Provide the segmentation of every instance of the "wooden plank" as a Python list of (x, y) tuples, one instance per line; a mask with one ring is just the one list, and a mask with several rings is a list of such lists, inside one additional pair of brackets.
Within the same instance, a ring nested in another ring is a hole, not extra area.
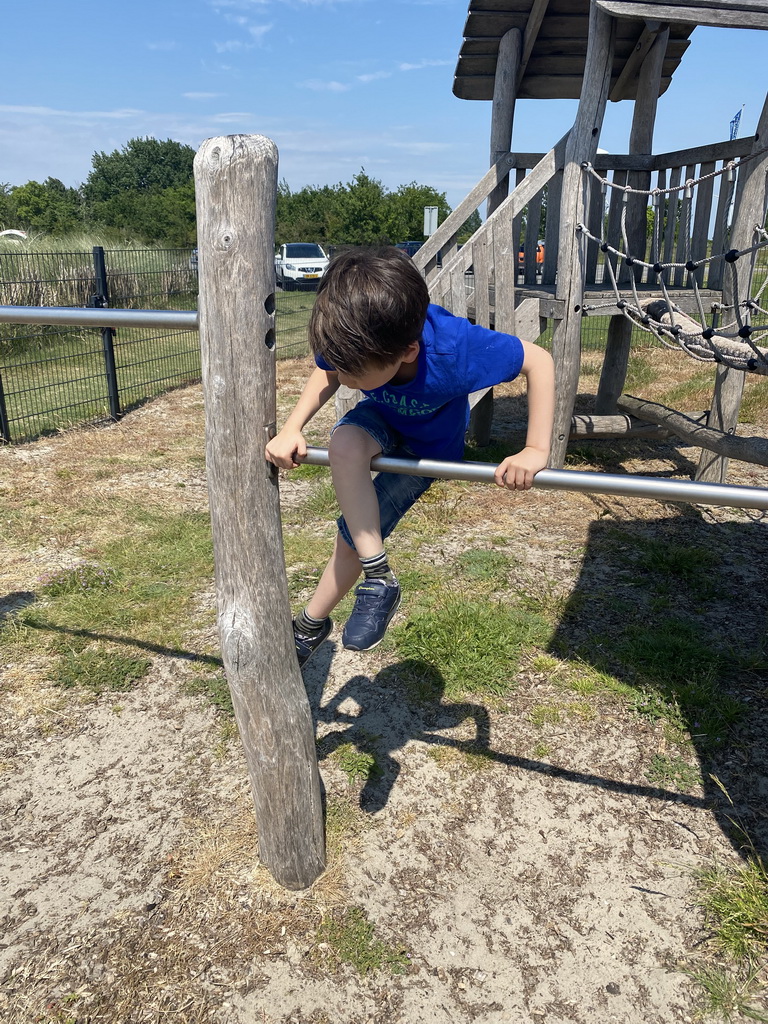
[[(680, 207), (675, 254), (675, 263), (685, 263), (690, 258), (691, 252), (693, 195), (692, 188), (686, 188), (679, 193), (680, 199)], [(687, 277), (687, 273), (683, 267), (677, 267), (673, 273), (674, 287), (682, 287)], [(685, 169), (683, 183), (695, 179), (695, 166), (689, 164)]]
[(559, 230), (559, 220), (562, 190), (562, 170), (558, 169), (547, 185), (547, 218), (546, 223), (544, 264), (542, 274), (542, 284), (553, 285), (556, 279), (558, 256)]
[(517, 83), (518, 88), (526, 72), (535, 45), (537, 41), (544, 17), (548, 9), (550, 0), (533, 0), (533, 2), (525, 29), (522, 54)]
[[(625, 91), (630, 83), (639, 73), (645, 59), (664, 27), (668, 37), (668, 27), (657, 22), (651, 27), (646, 24), (632, 52), (628, 58), (612, 89), (609, 99), (614, 102), (625, 98)], [(661, 76), (659, 72), (659, 81)]]
[(552, 349), (556, 371), (556, 402), (550, 465), (558, 469), (563, 465), (578, 386), (583, 295), (583, 255), (575, 227), (584, 221), (586, 209), (586, 191), (583, 186), (582, 162), (593, 162), (603, 121), (610, 85), (610, 70), (613, 52), (614, 20), (592, 3), (590, 10), (589, 48), (581, 98), (574, 125), (568, 140), (564, 167), (559, 246), (559, 270), (556, 297), (564, 301), (565, 319), (556, 323), (553, 334)]
[(313, 721), (296, 656), (283, 551), (277, 471), (264, 458), (264, 446), (275, 430), (274, 279), (273, 248), (278, 149), (264, 136), (236, 135), (205, 140), (194, 160), (199, 256), (199, 324), (206, 425), (206, 465), (210, 502), (221, 651), (252, 787), (261, 859), (281, 885), (291, 889), (305, 889), (321, 874), (325, 864), (322, 806)]
[(437, 253), (459, 232), (466, 221), (486, 199), (495, 186), (508, 174), (511, 166), (510, 154), (506, 155), (493, 166), (475, 187), (452, 212), (418, 251), (413, 260), (422, 272), (428, 271), (430, 265), (436, 268)]
[(539, 266), (537, 262), (538, 244), (540, 229), (542, 198), (541, 190), (531, 200), (528, 205), (526, 217), (526, 226), (524, 238), (524, 283), (528, 285), (535, 285), (537, 282)]
[[(735, 193), (737, 178), (737, 172), (733, 171), (733, 180), (729, 181), (729, 172), (726, 171), (719, 176), (719, 194), (712, 238), (712, 254), (718, 254), (725, 251), (728, 227), (727, 223), (730, 203)], [(724, 260), (717, 260), (709, 265), (707, 280), (708, 288), (722, 289), (724, 273)]]
[(491, 328), (490, 289), (489, 256), (488, 238), (484, 236), (472, 244), (472, 252), (474, 275), (474, 292), (475, 322), (482, 326)]
[(655, 2), (627, 2), (627, 0), (594, 0), (603, 11), (616, 17), (650, 20), (658, 19), (683, 24), (692, 24), (698, 26), (743, 28), (748, 29), (768, 29), (768, 14), (760, 0), (754, 0), (755, 6), (744, 4), (730, 5), (729, 0), (695, 0), (696, 6), (689, 5), (689, 0), (676, 0), (676, 4), (667, 4)]
[[(696, 189), (695, 206), (691, 249), (692, 257), (695, 261), (704, 259), (707, 255), (708, 234), (713, 202), (714, 178), (709, 178), (698, 185)], [(700, 164), (699, 176), (704, 177), (714, 172), (716, 164), (712, 162)], [(703, 287), (705, 267), (701, 266), (695, 271), (694, 276), (699, 287)]]
[(666, 216), (662, 258), (662, 262), (667, 263), (672, 262), (678, 219), (678, 214), (680, 202), (680, 192), (676, 187), (681, 182), (682, 168), (679, 166), (671, 168), (668, 188), (676, 190), (666, 194)]

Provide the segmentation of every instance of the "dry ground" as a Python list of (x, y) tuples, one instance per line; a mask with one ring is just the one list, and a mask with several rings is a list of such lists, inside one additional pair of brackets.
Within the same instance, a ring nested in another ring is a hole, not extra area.
[[(664, 721), (643, 717), (599, 693), (582, 700), (562, 687), (562, 661), (553, 656), (522, 664), (508, 697), (413, 702), (406, 684), (411, 671), (390, 645), (359, 656), (330, 641), (305, 670), (328, 806), (329, 871), (310, 891), (280, 891), (260, 864), (243, 754), (228, 720), (185, 687), (199, 660), (215, 654), (211, 582), (203, 579), (184, 649), (155, 647), (150, 674), (129, 693), (91, 699), (52, 687), (42, 666), (3, 664), (0, 734), (0, 1020), (5, 1024), (140, 1024), (164, 1021), (207, 1024), (458, 1024), (667, 1024), (695, 1020), (700, 992), (688, 974), (707, 954), (708, 928), (697, 906), (693, 870), (711, 862), (740, 864), (741, 850), (727, 816), (747, 821), (761, 851), (765, 844), (765, 681), (747, 673), (738, 681), (750, 709), (737, 738), (714, 753), (691, 741), (681, 755), (696, 772), (685, 787), (648, 777), (653, 756), (679, 753)], [(765, 630), (766, 523), (742, 512), (538, 491), (512, 496), (479, 486), (449, 489), (435, 510), (446, 523), (421, 554), (443, 560), (469, 548), (503, 548), (514, 567), (514, 587), (544, 595), (561, 617), (560, 638), (589, 657), (591, 639), (603, 631), (606, 600), (638, 602), (638, 592), (603, 555), (611, 529), (716, 548), (726, 569), (700, 614), (718, 636), (752, 637)], [(88, 555), (112, 530), (112, 496), (133, 494), (160, 507), (206, 509), (200, 389), (188, 388), (154, 401), (114, 426), (82, 430), (0, 452), (0, 486), (8, 512), (34, 511), (39, 496), (92, 509), (87, 532), (50, 522), (45, 541), (30, 547), (18, 533), (2, 542), (3, 616), (31, 600), (42, 573)], [(583, 454), (584, 467), (675, 475), (688, 473), (694, 453), (679, 444), (594, 446)], [(366, 972), (342, 960), (327, 921), (373, 925), (381, 968)], [(500, 400), (496, 432), (513, 442), (522, 402), (512, 388)], [(284, 410), (299, 387), (306, 365), (280, 366), (280, 395)], [(356, 780), (343, 752), (371, 752), (382, 774)], [(768, 487), (768, 471), (735, 463), (730, 481)], [(287, 481), (281, 489), (287, 506), (300, 502), (307, 484)], [(328, 418), (318, 420), (312, 441), (323, 444)], [(717, 775), (735, 802), (730, 808), (710, 775)], [(702, 407), (694, 388), (689, 407)], [(407, 599), (397, 621), (408, 620)]]

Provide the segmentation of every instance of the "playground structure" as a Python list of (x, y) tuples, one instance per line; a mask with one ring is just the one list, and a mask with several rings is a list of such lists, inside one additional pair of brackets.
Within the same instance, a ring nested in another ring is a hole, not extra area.
[[(766, 315), (752, 274), (755, 252), (768, 244), (766, 232), (768, 149), (768, 99), (754, 136), (660, 155), (651, 152), (658, 97), (667, 89), (696, 25), (768, 29), (768, 4), (763, 0), (682, 0), (676, 4), (596, 0), (471, 0), (454, 85), (457, 97), (493, 100), (489, 172), (414, 257), (427, 280), (433, 300), (476, 321), (536, 341), (551, 322), (558, 388), (551, 466), (562, 467), (569, 436), (633, 436), (654, 422), (703, 449), (696, 480), (724, 481), (728, 465), (724, 449), (745, 461), (760, 461), (759, 445), (733, 444), (746, 372), (768, 373), (768, 357), (751, 317)], [(716, 383), (705, 427), (673, 410), (623, 399), (632, 330), (637, 324), (697, 358), (717, 362)], [(517, 98), (580, 98), (574, 126), (545, 156), (510, 152), (515, 103)], [(585, 315), (609, 317), (605, 358), (592, 416), (573, 417), (579, 375), (581, 322)], [(607, 100), (635, 100), (628, 154), (617, 156), (597, 152)], [(493, 393), (473, 396), (472, 432), (481, 444), (489, 439)], [(459, 251), (456, 237), (467, 217), (487, 201), (486, 222)], [(539, 278), (534, 258), (545, 210), (544, 261)], [(646, 208), (653, 203), (653, 236), (646, 241)], [(519, 244), (524, 250), (523, 286), (517, 287)], [(713, 202), (717, 178), (720, 182), (718, 203)]]
[[(252, 785), (262, 860), (280, 884), (292, 889), (307, 888), (325, 866), (323, 810), (312, 719), (295, 653), (282, 543), (277, 472), (264, 458), (264, 444), (276, 429), (274, 264), (273, 250), (278, 151), (265, 137), (236, 135), (206, 140), (195, 158), (200, 294), (199, 312), (2, 307), (0, 321), (23, 323), (76, 323), (104, 327), (137, 324), (200, 329), (206, 414), (206, 456), (214, 547), (219, 630), (223, 660)], [(538, 485), (615, 493), (632, 493), (668, 500), (768, 508), (768, 492), (713, 483), (632, 478), (560, 471), (570, 429), (578, 368), (580, 326), (592, 257), (596, 263), (600, 221), (587, 206), (595, 171), (647, 175), (654, 170), (689, 168), (750, 156), (739, 168), (730, 246), (751, 247), (751, 225), (764, 217), (766, 161), (759, 140), (768, 138), (765, 109), (755, 138), (655, 159), (642, 151), (609, 165), (599, 162), (595, 149), (614, 64), (615, 8), (642, 19), (650, 4), (586, 0), (560, 6), (588, 13), (589, 34), (581, 70), (566, 77), (572, 90), (585, 76), (576, 123), (569, 135), (541, 160), (495, 150), (492, 169), (417, 255), (434, 297), (456, 311), (536, 339), (545, 320), (555, 321), (554, 345), (560, 391), (553, 476), (546, 471)], [(692, 27), (694, 14), (768, 28), (765, 0), (740, 4), (702, 0), (698, 6), (652, 4), (653, 9)], [(623, 420), (610, 413), (628, 351), (627, 315), (617, 305), (612, 315), (600, 400), (609, 419)], [(525, 290), (516, 290), (518, 254), (514, 224), (528, 209), (528, 230), (538, 233), (538, 215), (545, 187), (548, 207), (559, 215), (547, 218), (542, 284), (536, 288), (536, 237), (525, 248)], [(649, 60), (658, 40), (674, 38), (671, 30), (640, 28), (640, 59), (629, 57), (616, 78), (631, 93), (633, 74), (646, 81), (662, 59)], [(507, 28), (519, 62), (493, 78), (525, 82), (525, 68), (536, 63), (535, 33), (524, 37), (521, 28)], [(497, 204), (471, 243), (458, 252), (454, 236), (470, 212), (487, 199)], [(520, 0), (526, 25), (545, 27), (548, 6), (540, 0)], [(698, 283), (723, 298), (728, 280), (714, 288), (713, 263), (704, 268), (709, 276)], [(706, 243), (707, 218), (695, 208), (693, 235)], [(725, 367), (719, 395), (727, 396), (734, 376), (747, 371)], [(636, 193), (627, 193), (627, 217), (618, 216), (617, 242), (626, 229)], [(515, 168), (521, 180), (506, 198), (501, 197), (506, 175)], [(677, 245), (681, 211), (662, 237)], [(649, 104), (663, 80), (659, 71), (652, 90), (637, 90)], [(682, 305), (685, 295), (675, 281), (667, 299)], [(502, 19), (509, 5), (497, 0), (484, 0)], [(467, 294), (465, 271), (473, 264), (473, 289)], [(435, 475), (459, 475), (455, 467), (438, 466)], [(489, 466), (466, 470), (487, 479)], [(315, 449), (310, 458), (322, 464), (327, 454)], [(737, 295), (745, 294), (737, 262)], [(488, 396), (475, 406), (482, 414), (490, 405)], [(750, 245), (738, 242), (742, 225)], [(436, 255), (443, 250), (443, 268), (438, 270)], [(403, 473), (404, 466), (376, 467)], [(626, 433), (635, 428), (625, 416)]]

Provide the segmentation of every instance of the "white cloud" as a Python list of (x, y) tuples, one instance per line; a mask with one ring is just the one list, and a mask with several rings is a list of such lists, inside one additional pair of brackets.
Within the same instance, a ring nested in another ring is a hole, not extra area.
[(403, 62), (398, 65), (399, 70), (404, 71), (420, 70), (425, 68), (452, 65), (455, 61), (447, 60), (429, 60), (425, 59), (420, 61), (417, 63), (411, 63)]
[(261, 42), (265, 35), (272, 29), (273, 25), (271, 24), (257, 25), (251, 25), (248, 27), (248, 31), (252, 38), (258, 42)]
[(351, 86), (337, 81), (324, 81), (317, 79), (311, 79), (299, 83), (299, 87), (307, 88), (316, 91), (322, 92), (322, 91), (338, 93), (348, 91)]
[(187, 92), (182, 94), (183, 98), (194, 100), (205, 100), (217, 98), (224, 96), (226, 94), (215, 92)]
[(245, 48), (245, 44), (239, 40), (228, 40), (223, 42), (214, 42), (214, 48), (217, 53), (234, 52), (239, 51)]
[(357, 76), (357, 80), (363, 83), (367, 83), (378, 80), (385, 79), (391, 77), (392, 72), (386, 71), (377, 72), (359, 75)]
[(160, 41), (148, 42), (146, 45), (148, 49), (156, 51), (170, 51), (177, 48), (178, 44), (175, 40), (162, 40)]

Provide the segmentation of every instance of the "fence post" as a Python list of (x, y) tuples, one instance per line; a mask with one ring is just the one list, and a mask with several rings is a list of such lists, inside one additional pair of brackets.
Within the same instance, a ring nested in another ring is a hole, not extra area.
[(5, 443), (11, 443), (12, 440), (10, 431), (10, 427), (8, 419), (3, 384), (1, 374), (0, 376), (0, 439)]
[[(114, 329), (105, 327), (101, 329), (101, 333), (110, 411), (110, 417), (114, 420), (118, 420), (122, 414), (120, 403), (116, 367), (114, 355)], [(109, 306), (109, 297), (107, 277), (103, 246), (94, 246), (92, 250), (96, 283), (96, 292), (92, 298), (93, 307), (104, 308)]]
[(277, 181), (277, 149), (272, 141), (259, 135), (236, 135), (205, 140), (194, 161), (198, 233), (199, 325), (206, 426), (206, 451), (221, 650), (249, 772), (255, 806), (261, 859), (281, 885), (291, 889), (307, 888), (325, 867), (323, 817), (313, 721), (295, 652), (282, 540), (277, 471), (265, 460), (264, 447), (276, 428), (274, 225)]

